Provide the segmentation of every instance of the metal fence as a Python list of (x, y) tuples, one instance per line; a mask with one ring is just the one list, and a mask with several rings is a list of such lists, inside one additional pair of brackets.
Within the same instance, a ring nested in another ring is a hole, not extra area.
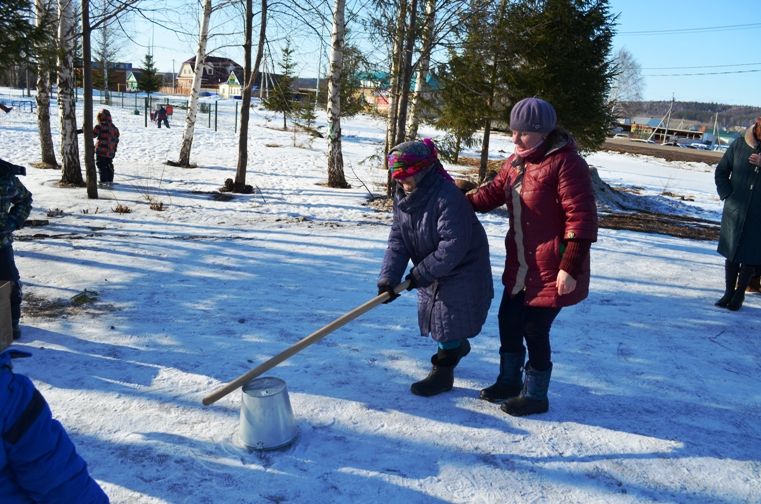
[[(145, 119), (144, 123), (146, 127), (153, 126), (152, 112), (156, 111), (160, 105), (171, 106), (171, 122), (184, 121), (189, 101), (186, 97), (161, 95), (154, 95), (148, 96), (144, 93), (110, 92), (107, 97), (98, 90), (94, 90), (93, 102), (95, 106), (117, 107), (132, 110), (135, 115), (142, 115)], [(241, 101), (236, 99), (219, 99), (215, 96), (200, 98), (196, 121), (196, 127), (205, 127), (218, 131), (232, 131), (236, 132), (239, 126)], [(4, 88), (0, 94), (0, 102), (24, 112), (34, 112), (36, 108), (36, 102), (33, 91), (31, 96), (23, 89)], [(83, 100), (82, 90), (78, 88), (76, 92), (78, 103)], [(55, 91), (51, 95), (51, 102), (55, 102), (57, 98)], [(253, 99), (252, 106), (258, 106), (259, 100)]]

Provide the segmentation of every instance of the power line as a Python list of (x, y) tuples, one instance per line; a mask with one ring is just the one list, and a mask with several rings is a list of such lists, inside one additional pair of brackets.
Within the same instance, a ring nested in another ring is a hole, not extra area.
[(689, 69), (712, 68), (734, 67), (743, 66), (750, 66), (761, 65), (761, 61), (757, 63), (745, 63), (733, 64), (713, 65), (691, 66), (669, 67), (652, 67), (642, 68), (642, 70), (676, 70)]
[(740, 70), (734, 71), (712, 72), (690, 73), (663, 74), (653, 74), (643, 75), (643, 77), (657, 77), (690, 76), (713, 75), (726, 75), (731, 74), (752, 73), (761, 72), (761, 69), (754, 69), (752, 70)]
[(619, 35), (631, 35), (635, 36), (642, 35), (664, 35), (675, 34), (696, 33), (715, 32), (719, 31), (752, 29), (761, 27), (761, 23), (751, 23), (747, 24), (730, 25), (718, 26), (714, 26), (693, 28), (677, 29), (655, 30), (633, 31), (625, 31), (616, 33)]

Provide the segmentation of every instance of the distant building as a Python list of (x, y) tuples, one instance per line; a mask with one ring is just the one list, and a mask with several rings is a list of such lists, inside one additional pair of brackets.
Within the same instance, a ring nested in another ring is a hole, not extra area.
[[(226, 85), (226, 92), (230, 96), (235, 96), (236, 82), (237, 80), (237, 91), (239, 96), (242, 82), (243, 68), (231, 59), (222, 57), (206, 56), (203, 66), (201, 90), (214, 93), (220, 93), (220, 85)], [(192, 87), (193, 80), (195, 73), (195, 62), (196, 58), (192, 57), (182, 63), (177, 76), (176, 91), (177, 94), (189, 94)]]
[(218, 88), (218, 92), (221, 97), (226, 99), (233, 98), (237, 98), (241, 97), (242, 93), (243, 72), (242, 68), (239, 72), (231, 71), (226, 82), (220, 84)]
[[(383, 71), (373, 71), (371, 72), (361, 72), (358, 76), (360, 83), (360, 92), (364, 100), (373, 111), (379, 113), (386, 113), (388, 109), (390, 101), (389, 93), (390, 83), (390, 73)], [(430, 71), (426, 76), (423, 97), (428, 102), (435, 100), (436, 94), (440, 89), (441, 85), (437, 77)], [(417, 75), (416, 72), (410, 82), (410, 98), (413, 95), (416, 83)]]
[(133, 68), (127, 73), (126, 78), (126, 90), (129, 92), (135, 92), (139, 91), (139, 80), (142, 75), (143, 71), (142, 69)]
[(618, 118), (615, 130), (630, 134), (631, 138), (651, 139), (658, 143), (673, 142), (677, 142), (681, 139), (686, 140), (702, 140), (706, 131), (706, 126), (693, 121), (675, 120), (670, 121), (668, 125), (662, 122), (661, 118), (643, 117), (635, 117), (631, 118)]

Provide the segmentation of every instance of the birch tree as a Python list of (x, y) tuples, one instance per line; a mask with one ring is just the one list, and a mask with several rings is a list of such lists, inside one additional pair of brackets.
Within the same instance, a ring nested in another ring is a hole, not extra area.
[(328, 105), (327, 112), (329, 129), (328, 142), (328, 186), (336, 188), (346, 188), (350, 187), (345, 179), (343, 167), (341, 120), (341, 77), (345, 31), (344, 17), (345, 13), (345, 0), (335, 0), (333, 8), (333, 24), (331, 40), (331, 48), (329, 61), (330, 75), (328, 85)]
[(114, 18), (108, 17), (108, 0), (101, 0), (98, 8), (100, 12), (97, 14), (104, 19), (97, 30), (96, 45), (94, 50), (96, 59), (99, 63), (101, 73), (102, 81), (97, 83), (101, 86), (101, 91), (107, 105), (111, 105), (110, 80), (109, 71), (111, 66), (117, 59), (121, 46), (122, 40), (114, 26)]
[(203, 10), (200, 22), (198, 45), (196, 53), (193, 82), (191, 87), (189, 104), (186, 116), (182, 142), (179, 159), (177, 165), (185, 167), (190, 167), (190, 157), (192, 146), (200, 92), (202, 81), (202, 76), (209, 33), (209, 26), (212, 10), (212, 0), (204, 0), (203, 5)]
[(58, 94), (59, 116), (61, 124), (61, 148), (62, 170), (61, 184), (66, 185), (83, 186), (84, 182), (82, 177), (77, 136), (76, 105), (73, 58), (75, 49), (76, 29), (76, 17), (74, 0), (58, 0), (58, 39), (59, 43), (58, 54)]
[(97, 180), (97, 172), (95, 164), (95, 157), (92, 133), (93, 127), (92, 79), (91, 42), (91, 30), (89, 14), (89, 0), (81, 0), (81, 4), (83, 67), (83, 79), (84, 97), (83, 124), (87, 196), (91, 199), (98, 199)]
[(406, 126), (409, 98), (409, 86), (412, 75), (412, 58), (415, 46), (415, 38), (417, 23), (417, 10), (418, 0), (409, 0), (408, 12), (409, 20), (405, 27), (403, 51), (401, 59), (400, 73), (397, 85), (399, 98), (397, 106), (397, 127), (396, 136), (394, 144), (398, 144), (404, 141), (406, 136)]
[[(399, 89), (399, 75), (402, 64), (402, 50), (404, 43), (404, 33), (407, 4), (406, 0), (400, 0), (395, 23), (395, 27), (392, 33), (393, 43), (391, 54), (391, 62), (390, 83), (388, 93), (388, 104), (387, 125), (384, 149), (385, 154), (395, 145), (395, 141), (397, 134), (397, 117)], [(393, 185), (389, 172), (387, 178), (387, 196), (391, 197)], [(383, 156), (383, 167), (387, 172), (387, 159), (385, 155)]]
[(410, 105), (407, 138), (411, 140), (417, 137), (418, 130), (426, 86), (426, 80), (428, 76), (431, 52), (433, 44), (433, 34), (436, 16), (436, 8), (437, 0), (426, 0), (425, 5), (425, 16), (421, 44), (421, 52), (417, 67), (415, 86), (413, 97)]
[[(40, 164), (47, 168), (58, 168), (53, 141), (50, 120), (50, 98), (51, 86), (50, 75), (55, 63), (55, 53), (54, 34), (44, 40), (38, 47), (37, 79), (36, 86), (37, 120), (40, 143)], [(55, 7), (46, 0), (35, 0), (35, 21), (38, 28), (48, 27), (55, 18), (53, 11)]]

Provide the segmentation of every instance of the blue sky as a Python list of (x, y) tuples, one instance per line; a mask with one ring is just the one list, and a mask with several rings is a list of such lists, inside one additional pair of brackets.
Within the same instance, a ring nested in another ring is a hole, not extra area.
[(669, 100), (673, 97), (678, 101), (696, 101), (761, 106), (761, 0), (735, 0), (731, 1), (701, 0), (683, 1), (661, 0), (614, 0), (610, 2), (612, 12), (619, 14), (614, 50), (624, 47), (630, 52), (641, 66), (645, 84), (642, 97), (647, 100)]
[[(742, 105), (761, 106), (761, 0), (736, 0), (728, 1), (706, 0), (677, 1), (671, 0), (610, 0), (611, 12), (618, 15), (614, 45), (614, 53), (623, 47), (627, 49), (641, 66), (644, 79), (643, 99), (689, 101), (712, 102)], [(180, 40), (173, 34), (157, 29), (154, 33), (154, 56), (159, 70), (171, 72), (174, 58), (174, 70), (178, 72), (180, 63), (193, 55), (195, 42), (188, 39)], [(304, 77), (316, 75), (319, 59), (318, 40), (316, 36), (310, 34), (309, 39), (296, 44), (296, 55), (300, 64), (299, 75)], [(132, 51), (125, 49), (123, 56), (139, 66), (146, 51), (144, 47), (132, 47)], [(231, 57), (242, 64), (242, 49), (229, 48), (215, 54)], [(137, 36), (137, 42), (149, 43), (151, 33), (150, 29)], [(279, 58), (279, 51), (273, 43), (273, 57), (276, 62)], [(194, 32), (198, 29), (192, 24), (187, 30)], [(324, 57), (321, 65), (327, 65)]]

